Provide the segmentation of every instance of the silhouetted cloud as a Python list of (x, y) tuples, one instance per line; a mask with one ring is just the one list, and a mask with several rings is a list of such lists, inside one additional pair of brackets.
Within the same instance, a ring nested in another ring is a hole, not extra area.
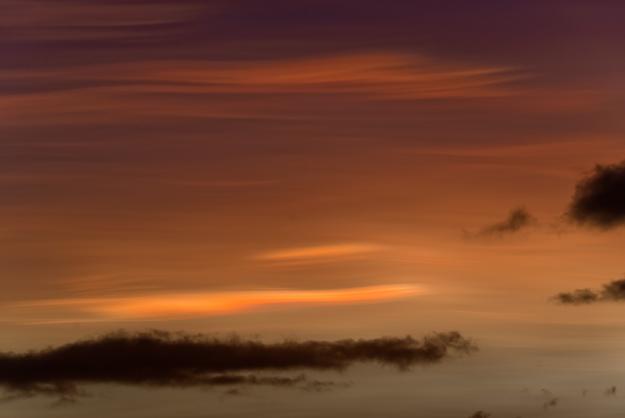
[(506, 219), (502, 221), (486, 226), (473, 235), (476, 237), (482, 237), (501, 236), (517, 232), (535, 223), (535, 218), (525, 209), (521, 207), (512, 210)]
[(625, 224), (625, 162), (611, 165), (597, 165), (592, 174), (578, 183), (571, 203), (568, 212), (569, 217), (578, 224), (595, 226), (606, 229), (615, 227)]
[[(308, 391), (319, 392), (331, 389), (337, 386), (347, 386), (346, 383), (336, 383), (332, 381), (322, 381), (308, 378), (304, 373), (293, 377), (283, 376), (263, 376), (251, 374), (221, 374), (201, 376), (190, 374), (186, 376), (179, 376), (168, 379), (150, 381), (149, 379), (131, 382), (126, 380), (118, 381), (114, 379), (90, 380), (59, 381), (39, 383), (35, 382), (3, 382), (4, 388), (8, 395), (0, 399), (0, 401), (9, 401), (17, 399), (29, 398), (41, 395), (58, 397), (56, 404), (74, 403), (79, 398), (88, 396), (88, 393), (79, 387), (78, 383), (119, 383), (149, 386), (164, 386), (179, 387), (202, 386), (208, 387), (219, 386), (268, 386), (290, 388), (297, 388)], [(236, 388), (233, 392), (226, 392), (230, 394), (235, 394)]]
[(604, 284), (602, 290), (582, 289), (578, 289), (571, 292), (564, 292), (557, 294), (554, 298), (558, 303), (577, 305), (590, 304), (600, 302), (621, 301), (625, 300), (625, 279), (620, 279)]
[(613, 301), (618, 301), (625, 300), (625, 279), (619, 279), (621, 280), (616, 280), (604, 285), (602, 292), (602, 298), (606, 300)]
[(0, 354), (0, 385), (17, 396), (54, 395), (70, 400), (82, 395), (78, 385), (92, 383), (112, 383), (133, 385), (182, 387), (191, 386), (261, 385), (290, 387), (295, 386), (310, 390), (322, 390), (331, 386), (332, 382), (310, 381), (303, 374), (296, 377), (260, 376), (261, 372), (280, 372), (305, 369), (318, 370), (343, 370), (355, 363), (371, 362), (396, 367), (404, 371), (414, 365), (436, 363), (455, 353), (469, 353), (476, 350), (476, 346), (457, 332), (436, 333), (417, 340), (409, 336), (402, 338), (389, 337), (365, 340), (315, 341), (287, 341), (270, 344), (237, 338), (221, 339), (198, 335), (176, 334), (160, 331), (153, 331), (131, 334), (122, 331), (97, 338), (80, 341), (49, 349), (18, 354), (14, 353)]
[(491, 416), (491, 414), (485, 412), (480, 410), (481, 411), (478, 411), (469, 416), (468, 418), (490, 418)]
[(590, 304), (596, 302), (600, 300), (600, 295), (594, 291), (590, 289), (577, 289), (571, 292), (563, 292), (556, 295), (555, 298), (557, 301), (563, 304), (575, 304), (573, 305)]

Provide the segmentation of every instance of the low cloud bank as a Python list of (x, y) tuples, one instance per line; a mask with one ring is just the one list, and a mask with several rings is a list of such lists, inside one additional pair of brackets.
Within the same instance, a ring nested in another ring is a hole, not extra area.
[(358, 363), (373, 363), (392, 366), (400, 370), (406, 370), (415, 365), (437, 363), (455, 354), (469, 354), (478, 348), (458, 332), (437, 333), (418, 339), (409, 336), (401, 338), (389, 337), (373, 339), (348, 339), (336, 341), (286, 341), (272, 344), (237, 338), (221, 339), (204, 336), (152, 331), (132, 334), (121, 331), (101, 337), (80, 341), (45, 350), (22, 353), (0, 353), (0, 386), (16, 396), (55, 395), (67, 401), (81, 395), (80, 385), (92, 383), (110, 383), (131, 385), (173, 387), (244, 385), (292, 386), (315, 390), (331, 387), (332, 382), (311, 381), (301, 374), (295, 377), (265, 376), (267, 372), (288, 372), (297, 370), (340, 371)]

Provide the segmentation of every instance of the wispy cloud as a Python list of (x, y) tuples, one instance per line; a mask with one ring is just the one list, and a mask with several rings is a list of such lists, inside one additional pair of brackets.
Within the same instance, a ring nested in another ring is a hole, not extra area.
[(498, 97), (513, 94), (502, 85), (520, 78), (518, 73), (509, 68), (491, 67), (476, 67), (445, 64), (423, 56), (385, 52), (290, 59), (250, 62), (181, 62), (177, 68), (161, 63), (143, 68), (141, 79), (179, 84), (174, 86), (162, 85), (156, 88), (165, 91), (197, 91), (219, 93), (267, 93), (364, 94), (372, 97), (394, 99), (416, 99)]
[(387, 52), (369, 53), (249, 61), (201, 60), (148, 61), (92, 66), (71, 66), (56, 70), (2, 71), (0, 77), (4, 79), (22, 80), (27, 79), (36, 80), (41, 79), (98, 85), (106, 84), (114, 85), (124, 81), (124, 90), (132, 92), (159, 93), (271, 94), (275, 93), (296, 94), (356, 94), (371, 98), (415, 99), (498, 97), (515, 94), (515, 90), (506, 88), (505, 85), (522, 77), (516, 70), (504, 67), (480, 67), (447, 64), (421, 55)]
[(536, 222), (535, 218), (524, 208), (516, 208), (511, 211), (506, 219), (484, 227), (472, 236), (477, 237), (491, 237), (495, 236), (499, 237), (518, 232), (530, 226)]
[(253, 257), (256, 259), (269, 262), (292, 263), (311, 263), (333, 261), (342, 259), (367, 255), (385, 250), (385, 247), (380, 245), (367, 243), (342, 243), (335, 244), (287, 248), (260, 253)]
[[(0, 95), (0, 109), (11, 122), (30, 121), (62, 121), (69, 117), (75, 122), (104, 121), (160, 115), (195, 117), (284, 117), (303, 105), (292, 99), (302, 95), (333, 98), (341, 97), (357, 102), (365, 101), (494, 98), (519, 94), (506, 85), (520, 77), (518, 73), (508, 68), (452, 65), (418, 55), (370, 52), (370, 53), (263, 60), (193, 60), (143, 61), (93, 66), (67, 66), (59, 69), (33, 70), (4, 70), (0, 72), (0, 80), (31, 86), (25, 91)], [(169, 99), (154, 102), (155, 94)], [(266, 101), (266, 95), (272, 95), (271, 104)]]
[[(30, 316), (45, 312), (46, 319), (36, 320), (36, 322), (65, 322), (131, 320), (162, 318), (174, 318), (233, 314), (250, 311), (272, 306), (292, 306), (333, 304), (335, 305), (384, 302), (406, 298), (426, 293), (425, 288), (414, 285), (382, 285), (362, 287), (325, 290), (272, 290), (154, 294), (128, 297), (50, 299), (16, 303), (9, 306), (18, 318), (26, 312)], [(55, 312), (69, 312), (66, 318), (50, 319)]]
[(167, 30), (166, 25), (184, 21), (189, 19), (200, 10), (205, 11), (208, 7), (200, 7), (198, 3), (186, 0), (175, 2), (153, 1), (148, 4), (144, 2), (109, 1), (89, 2), (78, 0), (55, 1), (51, 0), (2, 0), (3, 12), (0, 18), (0, 23), (3, 28), (3, 36), (9, 39), (25, 41), (103, 40), (130, 39), (135, 40), (147, 40), (150, 36)]

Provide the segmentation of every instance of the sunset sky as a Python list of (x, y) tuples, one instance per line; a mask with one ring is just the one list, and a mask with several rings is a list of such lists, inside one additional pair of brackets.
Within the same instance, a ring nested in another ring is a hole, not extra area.
[[(426, 348), (429, 337), (451, 349), (434, 360), (418, 358), (408, 370), (385, 358), (356, 356), (329, 370), (304, 363), (274, 373), (296, 379), (294, 385), (269, 383), (274, 364), (252, 383), (180, 385), (74, 376), (30, 381), (27, 389), (7, 377), (11, 355), (0, 353), (0, 385), (9, 401), (0, 404), (0, 418), (61, 417), (400, 418), (617, 417), (625, 401), (625, 289), (608, 283), (625, 278), (625, 164), (625, 3), (620, 1), (565, 0), (290, 0), (0, 0), (0, 352), (19, 353), (83, 341), (123, 329), (130, 334), (152, 329), (262, 342), (271, 351), (282, 341), (301, 342), (306, 357), (306, 343), (412, 337)], [(79, 399), (57, 398), (39, 384), (78, 383)], [(450, 353), (457, 348), (446, 339), (455, 330), (480, 349)], [(299, 387), (302, 372), (315, 386)]]

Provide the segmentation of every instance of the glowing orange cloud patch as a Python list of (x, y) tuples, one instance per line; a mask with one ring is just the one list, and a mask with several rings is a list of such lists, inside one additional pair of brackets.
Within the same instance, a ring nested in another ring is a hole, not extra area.
[(326, 261), (338, 258), (357, 256), (381, 251), (385, 248), (379, 245), (371, 244), (346, 243), (342, 244), (290, 248), (263, 253), (254, 257), (259, 260), (278, 262), (305, 262)]
[(382, 302), (400, 299), (426, 293), (423, 287), (412, 285), (381, 285), (375, 286), (326, 290), (277, 290), (255, 291), (218, 292), (160, 294), (132, 297), (108, 298), (84, 298), (47, 300), (18, 304), (22, 308), (57, 308), (90, 315), (91, 320), (112, 320), (166, 318), (231, 314), (249, 311), (269, 306), (336, 304), (352, 304)]

